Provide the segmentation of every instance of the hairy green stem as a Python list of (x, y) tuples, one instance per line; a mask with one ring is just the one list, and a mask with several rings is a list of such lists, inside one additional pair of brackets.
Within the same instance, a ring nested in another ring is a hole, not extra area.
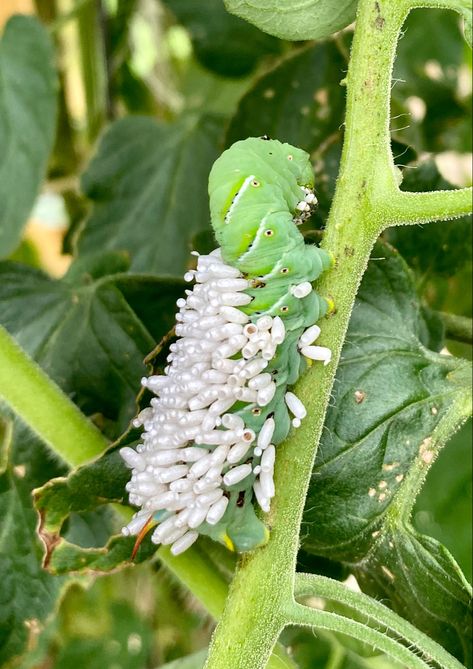
[(448, 653), (445, 649), (406, 620), (381, 603), (363, 593), (355, 592), (339, 582), (320, 575), (297, 573), (295, 580), (295, 597), (312, 595), (340, 603), (351, 608), (359, 614), (366, 615), (370, 622), (377, 623), (381, 628), (389, 630), (392, 634), (408, 643), (410, 648), (415, 648), (427, 661), (434, 661), (441, 667), (447, 669), (462, 669), (462, 664)]
[[(373, 181), (366, 185), (372, 206), (373, 223), (381, 230), (396, 225), (410, 225), (457, 218), (471, 213), (473, 204), (473, 188), (467, 188), (429, 192), (406, 192), (399, 189), (399, 169), (395, 166), (390, 146), (389, 120), (390, 88), (385, 93), (384, 107), (377, 110), (383, 117), (384, 126), (380, 123), (375, 126), (373, 139), (366, 127), (365, 141), (367, 146), (371, 143), (378, 145), (379, 154), (372, 153), (370, 157), (376, 164)], [(472, 10), (470, 0), (393, 0), (389, 2), (371, 2), (374, 9), (373, 15), (374, 25), (381, 31), (385, 31), (390, 45), (396, 44), (401, 26), (409, 11), (416, 8), (439, 8), (455, 10), (464, 16)], [(382, 88), (381, 78), (387, 74), (391, 80), (393, 58), (388, 65), (386, 55), (392, 55), (387, 44), (383, 55), (383, 45), (375, 45), (373, 40), (371, 52), (374, 67), (384, 68), (379, 81)], [(364, 104), (359, 104), (360, 98), (354, 96), (352, 101), (360, 123), (366, 110)], [(348, 123), (350, 95), (347, 104), (347, 129)], [(389, 19), (396, 14), (397, 26)], [(365, 80), (364, 84), (367, 88), (371, 80)], [(396, 31), (395, 37), (390, 30), (390, 26)], [(363, 42), (368, 45), (369, 38)]]
[[(362, 623), (331, 612), (315, 609), (294, 602), (287, 605), (286, 610), (286, 616), (288, 623), (334, 631), (357, 639), (381, 651), (410, 669), (431, 669), (431, 665), (399, 642), (376, 629), (369, 628)], [(454, 669), (454, 665), (447, 665), (449, 669)]]
[(0, 396), (13, 411), (59, 456), (68, 464), (73, 467), (80, 465), (102, 453), (108, 445), (106, 440), (96, 427), (84, 416), (76, 406), (24, 351), (16, 343), (4, 328), (0, 325)]
[(368, 261), (371, 249), (381, 227), (369, 197), (380, 169), (391, 170), (389, 123), (390, 80), (397, 38), (407, 11), (388, 1), (361, 0), (347, 81), (346, 133), (339, 178), (323, 244), (337, 259), (336, 267), (324, 277), (318, 286), (319, 292), (333, 297), (337, 312), (323, 325), (322, 344), (332, 349), (333, 363), (327, 367), (315, 366), (298, 384), (297, 393), (308, 409), (308, 415), (301, 428), (279, 448), (275, 474), (276, 493), (268, 519), (272, 537), (267, 545), (242, 559), (232, 584), (224, 615), (214, 635), (206, 669), (262, 669), (287, 619), (287, 603), (293, 600), (293, 584), (296, 558), (299, 544), (299, 530), (308, 485), (340, 354), (357, 290)]
[[(228, 594), (228, 583), (223, 576), (215, 567), (198, 545), (192, 547), (179, 556), (173, 556), (168, 546), (161, 546), (157, 553), (158, 558), (177, 578), (182, 584), (186, 586), (201, 603), (215, 620), (219, 619), (223, 612), (226, 598)], [(282, 646), (277, 644), (267, 664), (268, 669), (296, 669), (298, 668)]]
[(409, 225), (456, 218), (469, 214), (472, 208), (473, 189), (469, 188), (416, 193), (399, 191), (397, 188), (391, 195), (381, 187), (375, 194), (378, 204), (378, 213), (384, 221), (385, 227), (396, 225)]
[(436, 312), (436, 314), (444, 324), (445, 328), (446, 337), (463, 343), (472, 344), (473, 342), (473, 319), (445, 312)]
[(198, 546), (193, 547), (179, 556), (174, 556), (168, 546), (161, 546), (156, 554), (160, 560), (193, 594), (199, 600), (214, 619), (218, 619), (222, 614), (228, 591), (228, 584), (224, 578), (215, 568)]

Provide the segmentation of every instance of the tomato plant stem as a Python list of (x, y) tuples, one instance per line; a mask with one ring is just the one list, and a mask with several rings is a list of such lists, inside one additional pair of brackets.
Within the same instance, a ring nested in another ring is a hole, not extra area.
[[(205, 669), (264, 669), (282, 628), (289, 623), (309, 624), (347, 633), (371, 644), (410, 666), (425, 667), (426, 663), (399, 643), (373, 630), (366, 631), (362, 624), (336, 619), (293, 604), (294, 577), (299, 541), (299, 530), (307, 491), (336, 371), (356, 294), (374, 243), (380, 232), (394, 221), (389, 206), (398, 207), (405, 200), (398, 188), (398, 176), (391, 153), (389, 124), (390, 112), (391, 76), (398, 37), (410, 5), (389, 0), (360, 0), (347, 80), (347, 104), (344, 145), (338, 182), (322, 246), (335, 257), (335, 267), (323, 276), (317, 287), (320, 294), (333, 298), (335, 310), (322, 327), (321, 344), (332, 349), (332, 363), (327, 367), (314, 366), (297, 384), (297, 393), (308, 409), (308, 415), (300, 429), (279, 448), (275, 474), (276, 493), (267, 522), (271, 529), (271, 538), (266, 546), (241, 558), (227, 601), (224, 613), (213, 638)], [(431, 200), (425, 194), (409, 201), (418, 203), (416, 216), (432, 217)], [(443, 210), (441, 216), (450, 217), (464, 208), (463, 195), (457, 196)]]
[(13, 411), (65, 462), (71, 466), (78, 466), (100, 455), (107, 448), (107, 442), (100, 432), (80, 411), (76, 406), (45, 373), (16, 343), (4, 328), (0, 326), (0, 396)]

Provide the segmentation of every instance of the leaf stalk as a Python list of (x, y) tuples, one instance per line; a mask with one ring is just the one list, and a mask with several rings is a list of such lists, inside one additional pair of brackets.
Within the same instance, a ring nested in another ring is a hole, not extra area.
[(0, 396), (13, 411), (66, 463), (72, 467), (81, 465), (100, 455), (107, 447), (108, 443), (100, 432), (81, 412), (77, 407), (45, 373), (18, 345), (5, 329), (0, 325)]
[(351, 590), (342, 583), (320, 575), (301, 573), (297, 573), (295, 580), (295, 598), (310, 595), (337, 602), (354, 610), (359, 614), (367, 617), (367, 624), (371, 626), (377, 625), (382, 629), (388, 631), (397, 639), (402, 639), (409, 644), (410, 648), (414, 649), (428, 662), (434, 661), (441, 667), (448, 669), (462, 669), (463, 665), (448, 653), (444, 648), (403, 618), (383, 604), (363, 593)]

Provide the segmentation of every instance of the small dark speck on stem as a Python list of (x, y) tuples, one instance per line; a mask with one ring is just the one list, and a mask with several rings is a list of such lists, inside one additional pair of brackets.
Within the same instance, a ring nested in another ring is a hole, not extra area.
[(385, 19), (382, 17), (379, 2), (375, 1), (375, 7), (377, 14), (377, 16), (375, 20), (375, 25), (377, 29), (382, 30), (383, 30), (385, 23)]

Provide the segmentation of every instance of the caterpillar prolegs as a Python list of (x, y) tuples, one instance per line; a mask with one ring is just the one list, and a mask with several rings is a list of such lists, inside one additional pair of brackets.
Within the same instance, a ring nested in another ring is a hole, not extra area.
[(185, 550), (203, 533), (238, 551), (249, 551), (266, 542), (269, 530), (255, 512), (255, 500), (264, 513), (269, 511), (274, 492), (273, 471), (277, 447), (307, 414), (304, 405), (290, 389), (304, 371), (309, 359), (330, 362), (330, 350), (313, 344), (321, 331), (315, 323), (327, 312), (327, 301), (316, 294), (311, 283), (332, 264), (328, 254), (315, 246), (306, 244), (296, 225), (306, 218), (317, 201), (313, 192), (313, 171), (307, 154), (298, 148), (263, 138), (251, 138), (235, 143), (214, 163), (209, 180), (211, 222), (220, 247), (208, 255), (197, 255), (197, 267), (184, 276), (195, 284), (177, 303), (176, 342), (171, 345), (164, 375), (145, 378), (141, 383), (156, 395), (133, 423), (144, 428), (142, 442), (134, 449), (125, 446), (120, 453), (133, 472), (127, 487), (130, 503), (141, 507), (122, 533), (143, 535), (151, 524), (156, 524), (151, 541), (170, 545), (174, 555)]

